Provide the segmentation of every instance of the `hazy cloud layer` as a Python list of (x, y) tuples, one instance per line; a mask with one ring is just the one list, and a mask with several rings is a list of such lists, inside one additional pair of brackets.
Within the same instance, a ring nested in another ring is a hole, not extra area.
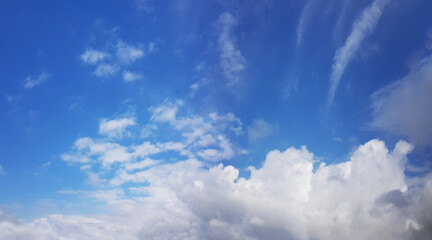
[(379, 90), (372, 95), (374, 117), (371, 126), (396, 134), (405, 136), (413, 142), (422, 145), (432, 145), (432, 56), (428, 56), (417, 63), (403, 79)]
[(253, 143), (260, 139), (264, 138), (268, 136), (274, 131), (276, 127), (266, 122), (265, 120), (261, 119), (257, 119), (252, 122), (252, 123), (248, 128), (247, 130), (248, 134), (248, 138), (249, 142)]

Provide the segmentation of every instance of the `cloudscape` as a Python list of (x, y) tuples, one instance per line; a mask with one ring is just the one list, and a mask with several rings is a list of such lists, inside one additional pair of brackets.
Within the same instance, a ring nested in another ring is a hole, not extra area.
[(292, 240), (375, 239), (432, 240), (432, 13), (432, 2), (425, 0), (382, 0), (348, 1), (217, 0), (201, 1), (187, 0), (67, 1), (7, 1), (0, 2), (0, 111), (0, 239), (70, 240), (119, 239), (131, 240), (154, 239), (288, 239)]

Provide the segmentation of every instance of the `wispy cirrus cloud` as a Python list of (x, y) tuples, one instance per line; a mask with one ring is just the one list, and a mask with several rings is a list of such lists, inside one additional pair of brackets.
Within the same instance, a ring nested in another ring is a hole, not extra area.
[(381, 16), (384, 7), (388, 4), (389, 0), (374, 0), (370, 5), (363, 10), (360, 17), (356, 19), (353, 25), (351, 32), (346, 40), (344, 45), (336, 51), (336, 53), (333, 59), (332, 70), (330, 80), (330, 88), (328, 94), (328, 103), (329, 107), (332, 104), (334, 97), (342, 76), (347, 66), (350, 62), (357, 51), (360, 47), (364, 39), (373, 32)]
[(297, 48), (299, 47), (303, 40), (303, 36), (308, 25), (310, 20), (313, 9), (316, 3), (316, 0), (308, 0), (301, 13), (298, 25), (297, 26), (296, 35), (297, 33)]
[(220, 52), (220, 65), (223, 75), (228, 79), (228, 85), (234, 84), (240, 80), (240, 74), (246, 67), (246, 61), (240, 50), (238, 48), (236, 44), (236, 40), (233, 34), (234, 28), (238, 23), (236, 18), (232, 14), (225, 12), (220, 15), (218, 20), (216, 24), (219, 31), (218, 43)]
[(36, 78), (32, 76), (27, 76), (25, 80), (24, 79), (23, 87), (29, 89), (37, 86), (45, 82), (50, 78), (52, 77), (52, 74), (45, 72), (41, 72)]

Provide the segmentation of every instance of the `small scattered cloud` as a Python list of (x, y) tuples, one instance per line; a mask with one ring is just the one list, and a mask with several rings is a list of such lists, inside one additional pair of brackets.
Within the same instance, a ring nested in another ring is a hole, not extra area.
[(120, 118), (118, 119), (114, 119), (110, 120), (106, 119), (101, 119), (99, 125), (99, 134), (113, 138), (121, 138), (124, 136), (125, 132), (128, 127), (136, 125), (135, 119), (133, 118)]
[(90, 48), (80, 55), (80, 59), (84, 64), (95, 66), (93, 73), (96, 76), (102, 78), (114, 76), (120, 72), (124, 81), (127, 82), (132, 82), (143, 78), (142, 74), (134, 72), (126, 69), (145, 56), (146, 56), (146, 48), (148, 53), (156, 51), (156, 43), (152, 42), (148, 44), (142, 44), (134, 45), (128, 44), (121, 40), (120, 40), (115, 44), (109, 44), (102, 50)]
[(3, 169), (2, 165), (0, 165), (0, 175), (4, 175), (5, 174), (4, 167)]
[(344, 141), (339, 137), (333, 137), (333, 141), (341, 143)]
[(105, 52), (92, 49), (87, 49), (80, 57), (83, 62), (87, 64), (95, 64), (103, 60), (109, 56), (109, 54)]
[(336, 51), (333, 61), (332, 70), (330, 80), (330, 87), (328, 95), (328, 105), (330, 106), (332, 103), (337, 89), (345, 69), (359, 49), (364, 39), (373, 32), (381, 16), (383, 10), (389, 1), (390, 0), (374, 0), (370, 5), (363, 10), (360, 17), (356, 19), (353, 25), (351, 32), (346, 40), (345, 44), (340, 48)]
[(116, 52), (118, 60), (123, 63), (131, 63), (143, 57), (145, 54), (144, 50), (140, 47), (138, 47), (126, 44), (124, 42), (120, 41), (118, 42)]
[(123, 80), (126, 82), (133, 82), (137, 80), (143, 79), (143, 75), (139, 73), (137, 73), (130, 71), (123, 71)]
[(237, 83), (240, 79), (240, 74), (246, 67), (246, 61), (240, 50), (238, 48), (236, 44), (236, 40), (233, 35), (234, 27), (238, 24), (237, 20), (234, 16), (227, 12), (221, 14), (217, 22), (217, 26), (219, 31), (218, 44), (220, 52), (220, 66), (224, 75), (228, 81), (228, 86)]
[(152, 0), (135, 0), (134, 2), (137, 10), (142, 11), (148, 13), (149, 13), (153, 12), (154, 8), (152, 4)]
[(45, 82), (50, 78), (52, 77), (52, 74), (45, 72), (43, 72), (39, 74), (39, 76), (35, 78), (31, 76), (27, 76), (23, 84), (24, 88), (28, 88), (29, 89), (37, 86)]
[(146, 138), (152, 135), (158, 128), (156, 124), (146, 124), (141, 130), (141, 135), (140, 133), (141, 138)]
[(102, 64), (98, 65), (94, 72), (94, 76), (95, 75), (98, 77), (108, 77), (113, 75), (118, 71), (119, 67), (115, 65), (111, 64), (103, 63), (105, 64)]
[(253, 143), (260, 139), (262, 139), (268, 136), (274, 132), (276, 128), (276, 127), (266, 122), (265, 120), (261, 119), (257, 119), (252, 122), (252, 123), (247, 129), (248, 135), (248, 139), (250, 143)]

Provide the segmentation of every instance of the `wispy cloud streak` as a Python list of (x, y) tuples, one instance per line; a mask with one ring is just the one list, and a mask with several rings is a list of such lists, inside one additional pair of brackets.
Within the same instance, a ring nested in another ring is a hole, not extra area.
[(241, 52), (237, 47), (235, 39), (232, 35), (233, 27), (237, 25), (237, 21), (235, 17), (229, 13), (225, 13), (221, 14), (217, 23), (220, 32), (219, 33), (218, 43), (220, 50), (220, 65), (222, 69), (223, 75), (229, 80), (228, 85), (233, 84), (239, 81), (240, 79), (239, 73), (246, 68), (246, 61)]
[(372, 33), (376, 26), (382, 13), (383, 9), (387, 4), (390, 0), (376, 0), (370, 5), (364, 9), (360, 17), (354, 22), (351, 33), (346, 40), (345, 45), (337, 50), (333, 60), (332, 71), (330, 81), (330, 88), (328, 96), (328, 104), (329, 106), (333, 103), (334, 96), (346, 67), (348, 65), (352, 58), (358, 50), (362, 42), (368, 35)]
[(309, 0), (306, 4), (301, 13), (301, 14), (297, 28), (297, 47), (299, 47), (303, 39), (303, 36), (308, 23), (309, 23), (311, 13), (315, 4), (316, 0)]

